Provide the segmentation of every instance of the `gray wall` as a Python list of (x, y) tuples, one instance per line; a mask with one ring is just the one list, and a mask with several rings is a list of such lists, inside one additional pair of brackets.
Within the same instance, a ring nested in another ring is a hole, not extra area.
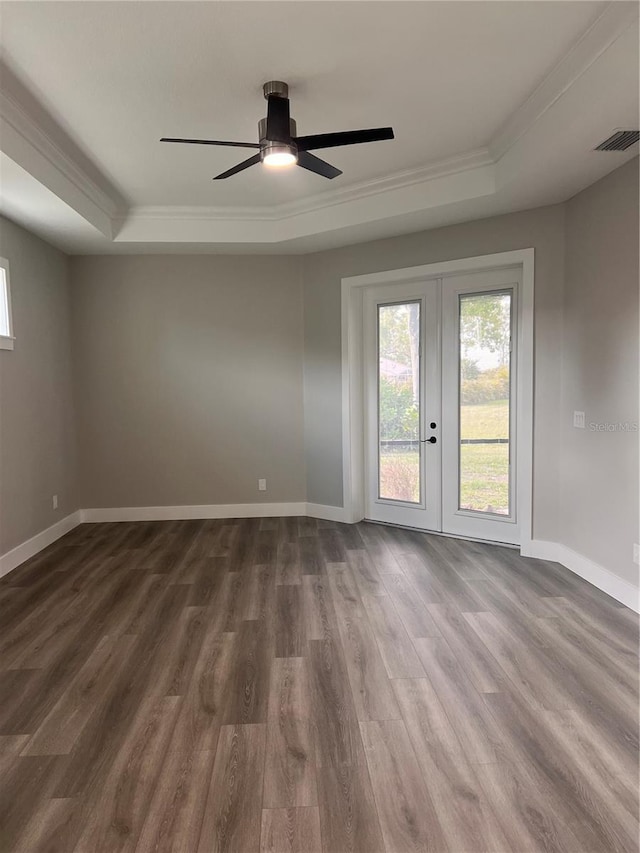
[[(15, 341), (14, 351), (0, 351), (0, 555), (5, 553), (77, 509), (79, 505), (76, 484), (76, 463), (69, 321), (68, 262), (66, 256), (15, 224), (0, 217), (0, 255), (9, 259)], [(52, 509), (52, 497), (56, 493), (59, 498), (58, 511)]]
[(340, 281), (342, 277), (530, 247), (535, 247), (535, 343), (534, 536), (557, 542), (561, 531), (558, 522), (559, 416), (561, 393), (560, 360), (562, 352), (562, 327), (564, 256), (564, 206), (558, 205), (311, 255), (304, 258), (305, 296), (305, 430), (308, 501), (323, 504), (342, 505), (341, 398), (341, 356)]
[[(297, 501), (305, 500), (302, 367), (303, 357), (302, 291), (299, 259), (281, 257), (162, 256), (78, 257), (71, 260), (74, 362), (78, 404), (80, 482), (82, 507), (187, 505)], [(257, 478), (267, 478), (267, 492), (257, 492)]]
[[(638, 567), (632, 563), (632, 544), (640, 541), (638, 529), (638, 432), (593, 431), (588, 424), (638, 423), (638, 282), (638, 162), (637, 158), (570, 200), (566, 206), (566, 271), (564, 301), (561, 486), (562, 542), (632, 583), (638, 584)], [(586, 413), (587, 430), (572, 427), (574, 409)]]

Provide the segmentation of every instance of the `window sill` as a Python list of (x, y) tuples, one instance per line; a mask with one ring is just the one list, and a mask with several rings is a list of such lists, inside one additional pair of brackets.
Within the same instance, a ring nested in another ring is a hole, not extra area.
[(15, 338), (7, 336), (0, 336), (0, 350), (14, 350), (14, 344)]

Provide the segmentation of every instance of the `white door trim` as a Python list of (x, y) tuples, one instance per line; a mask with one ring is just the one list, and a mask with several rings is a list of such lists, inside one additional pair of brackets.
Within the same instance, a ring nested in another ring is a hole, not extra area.
[(480, 271), (518, 265), (522, 266), (521, 321), (518, 328), (521, 380), (517, 414), (520, 432), (520, 439), (517, 454), (518, 477), (517, 498), (520, 516), (520, 546), (526, 549), (532, 538), (533, 436), (534, 274), (534, 248), (517, 250), (344, 278), (341, 283), (342, 351), (342, 439), (343, 461), (343, 501), (345, 521), (354, 523), (363, 519), (365, 506), (364, 383), (362, 359), (363, 347), (363, 288), (393, 283), (404, 283), (462, 273)]

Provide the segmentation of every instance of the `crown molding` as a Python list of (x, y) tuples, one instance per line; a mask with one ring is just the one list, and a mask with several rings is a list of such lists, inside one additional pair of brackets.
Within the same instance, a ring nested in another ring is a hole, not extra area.
[(117, 203), (89, 177), (73, 158), (58, 145), (12, 95), (5, 90), (0, 90), (0, 122), (2, 126), (1, 143), (2, 151), (29, 172), (63, 200), (75, 208), (80, 205), (78, 212), (108, 237), (112, 237), (112, 221), (119, 212)]
[(179, 219), (213, 221), (241, 221), (280, 222), (342, 204), (417, 185), (482, 167), (493, 165), (493, 160), (485, 147), (432, 163), (414, 170), (404, 170), (389, 176), (363, 181), (348, 187), (328, 191), (301, 201), (288, 202), (278, 205), (246, 207), (184, 206), (135, 206), (117, 218), (119, 222), (135, 218), (154, 220), (172, 220)]
[(570, 50), (543, 80), (527, 99), (500, 128), (489, 144), (488, 149), (495, 161), (499, 160), (554, 104), (629, 27), (637, 24), (639, 13), (639, 4), (635, 2), (617, 2), (613, 1), (608, 4), (602, 13), (582, 35)]

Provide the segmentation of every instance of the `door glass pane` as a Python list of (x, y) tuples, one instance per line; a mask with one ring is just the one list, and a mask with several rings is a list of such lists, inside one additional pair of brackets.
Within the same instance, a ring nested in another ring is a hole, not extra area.
[(379, 498), (414, 503), (421, 503), (420, 389), (420, 302), (378, 306), (378, 412), (379, 434)]
[(511, 291), (461, 295), (459, 299), (459, 388), (460, 392), (459, 509), (502, 515), (510, 515), (509, 475), (510, 449), (510, 373)]

